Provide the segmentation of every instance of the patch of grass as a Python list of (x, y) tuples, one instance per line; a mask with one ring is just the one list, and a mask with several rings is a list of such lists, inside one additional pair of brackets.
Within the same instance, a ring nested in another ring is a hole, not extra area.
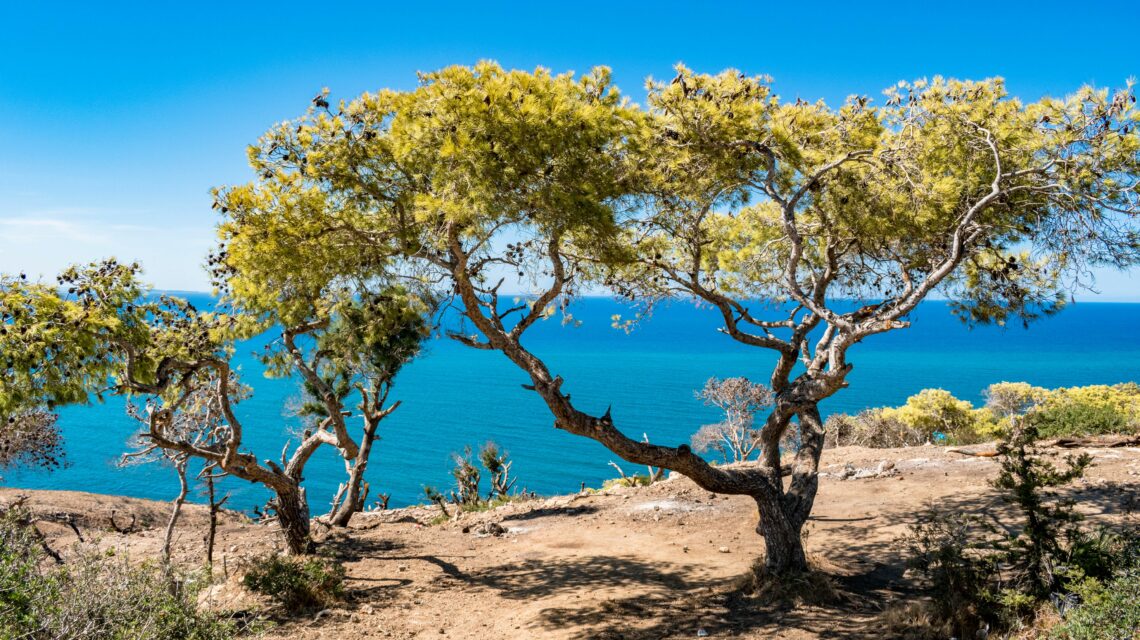
[(268, 596), (290, 611), (309, 612), (343, 600), (345, 593), (344, 582), (346, 572), (342, 565), (328, 558), (312, 557), (295, 557), (272, 555), (253, 560), (243, 579), (243, 585), (254, 592)]

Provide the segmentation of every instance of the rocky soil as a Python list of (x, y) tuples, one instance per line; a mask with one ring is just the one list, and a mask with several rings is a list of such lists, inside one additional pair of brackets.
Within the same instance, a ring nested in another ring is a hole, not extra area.
[[(749, 498), (714, 496), (678, 476), (652, 486), (521, 501), (438, 525), (436, 507), (408, 508), (358, 515), (348, 530), (317, 529), (322, 551), (342, 559), (349, 573), (349, 601), (317, 615), (291, 616), (278, 610), (269, 638), (555, 638), (559, 639), (742, 638), (861, 638), (882, 636), (880, 612), (894, 604), (921, 596), (919, 583), (906, 572), (900, 538), (919, 510), (929, 505), (956, 510), (1003, 507), (987, 484), (998, 468), (995, 459), (964, 456), (936, 446), (884, 450), (846, 447), (825, 452), (821, 487), (806, 539), (809, 552), (841, 597), (831, 604), (779, 602), (755, 597), (744, 587), (763, 546), (754, 531), (756, 510)], [(56, 549), (65, 549), (80, 536), (139, 558), (153, 557), (160, 547), (168, 506), (162, 503), (73, 492), (2, 489), (0, 504), (27, 494), (27, 505), (48, 519), (39, 525)], [(1097, 463), (1073, 493), (1093, 520), (1121, 520), (1140, 507), (1140, 448), (1088, 449)], [(269, 606), (238, 585), (242, 563), (280, 546), (273, 527), (251, 523), (238, 514), (227, 514), (220, 529), (215, 571), (219, 583), (206, 594), (209, 607), (247, 609)], [(205, 508), (189, 505), (177, 534), (175, 560), (188, 565), (202, 562)]]

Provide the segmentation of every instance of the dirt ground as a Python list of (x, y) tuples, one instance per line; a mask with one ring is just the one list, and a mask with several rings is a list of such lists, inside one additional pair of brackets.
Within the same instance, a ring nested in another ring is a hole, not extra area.
[[(842, 448), (825, 451), (821, 486), (807, 534), (808, 552), (833, 579), (844, 598), (830, 605), (761, 604), (740, 588), (751, 564), (761, 555), (762, 541), (755, 533), (756, 506), (748, 498), (715, 496), (676, 476), (652, 486), (519, 502), (438, 525), (427, 525), (439, 512), (436, 508), (410, 508), (358, 515), (349, 530), (316, 529), (323, 553), (335, 554), (348, 569), (350, 601), (314, 616), (280, 616), (269, 638), (553, 638), (557, 639), (756, 638), (806, 639), (883, 637), (877, 615), (889, 604), (919, 597), (917, 581), (906, 572), (900, 538), (925, 505), (969, 511), (1002, 505), (987, 484), (998, 468), (994, 459), (963, 456), (935, 446), (899, 449)], [(65, 522), (70, 516), (85, 538), (139, 557), (152, 557), (160, 546), (168, 505), (142, 500), (71, 492), (0, 490), (0, 504), (26, 493), (30, 507), (53, 520), (40, 525), (57, 549), (75, 542), (76, 532)], [(1140, 508), (1140, 448), (1087, 449), (1097, 462), (1073, 493), (1091, 519), (1119, 519)], [(220, 529), (215, 568), (221, 583), (205, 594), (213, 607), (244, 609), (264, 604), (238, 586), (242, 561), (280, 546), (273, 525), (255, 525), (232, 513)], [(204, 508), (190, 506), (176, 536), (176, 561), (191, 565), (202, 562)], [(506, 529), (500, 536), (482, 533), (489, 522)]]

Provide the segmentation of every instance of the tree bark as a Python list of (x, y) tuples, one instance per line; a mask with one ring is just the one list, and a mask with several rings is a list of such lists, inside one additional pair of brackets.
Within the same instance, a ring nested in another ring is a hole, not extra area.
[(273, 507), (277, 515), (279, 525), (285, 538), (287, 553), (291, 555), (303, 555), (309, 553), (311, 548), (309, 508), (302, 489), (298, 487), (276, 488)]
[(755, 499), (758, 507), (759, 518), (756, 528), (757, 533), (764, 537), (765, 549), (765, 569), (772, 574), (783, 574), (807, 571), (808, 567), (801, 534), (803, 522), (798, 522), (787, 513), (781, 500), (758, 495)]
[(172, 504), (172, 509), (165, 532), (161, 552), (161, 558), (164, 565), (169, 564), (173, 533), (183, 505), (187, 497), (189, 488), (186, 472), (187, 460), (183, 458), (175, 463), (175, 467), (180, 483), (180, 492)]
[(378, 420), (374, 421), (370, 420), (367, 424), (347, 481), (347, 485), (344, 497), (329, 519), (329, 523), (334, 526), (347, 527), (353, 515), (363, 510), (365, 497), (367, 493), (367, 485), (363, 481), (372, 447), (376, 439), (375, 433), (379, 424)]

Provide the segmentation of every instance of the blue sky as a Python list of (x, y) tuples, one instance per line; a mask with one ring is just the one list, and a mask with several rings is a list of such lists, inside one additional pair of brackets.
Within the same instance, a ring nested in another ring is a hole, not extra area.
[[(838, 102), (853, 92), (877, 97), (895, 81), (939, 74), (958, 77), (1004, 76), (1012, 93), (1029, 99), (1066, 93), (1083, 84), (1119, 85), (1140, 71), (1134, 27), (1138, 12), (1133, 2), (1013, 3), (992, 1), (981, 3), (903, 3), (751, 2), (747, 3), (611, 2), (353, 3), (52, 3), (6, 2), (0, 5), (0, 166), (0, 270), (51, 275), (67, 263), (111, 255), (142, 262), (151, 281), (166, 289), (203, 290), (208, 286), (200, 266), (213, 240), (209, 187), (248, 180), (244, 148), (273, 123), (299, 115), (319, 88), (329, 86), (334, 98), (350, 98), (368, 89), (412, 87), (416, 71), (492, 58), (509, 67), (583, 71), (599, 63), (613, 67), (618, 84), (636, 100), (642, 99), (645, 76), (670, 77), (672, 64), (681, 61), (702, 72), (731, 67), (772, 76), (781, 95)], [(1140, 300), (1140, 274), (1098, 273), (1099, 298)]]

